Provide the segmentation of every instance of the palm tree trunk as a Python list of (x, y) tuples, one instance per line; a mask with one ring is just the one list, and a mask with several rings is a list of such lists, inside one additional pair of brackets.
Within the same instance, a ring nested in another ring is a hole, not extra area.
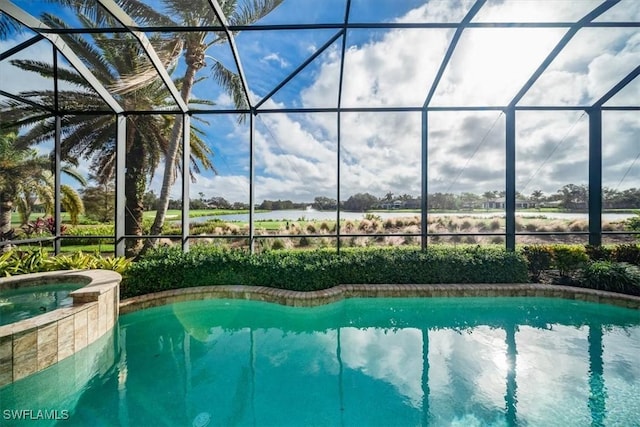
[[(165, 166), (161, 190), (158, 201), (158, 205), (154, 222), (150, 231), (151, 236), (160, 234), (165, 221), (169, 203), (171, 185), (173, 185), (176, 172), (176, 167), (178, 160), (179, 149), (183, 131), (183, 121), (181, 116), (177, 114), (173, 127), (169, 147), (165, 157)], [(181, 92), (181, 96), (184, 101), (188, 103), (194, 85), (196, 72), (201, 66), (198, 61), (193, 65), (188, 65), (183, 81)], [(152, 238), (145, 241), (143, 252), (157, 245), (158, 238)], [(189, 203), (189, 194), (183, 195), (183, 203)], [(183, 165), (184, 170), (188, 171), (190, 165)], [(186, 56), (191, 58), (189, 50), (187, 49)]]
[(0, 234), (5, 234), (11, 230), (11, 216), (13, 205), (12, 200), (7, 200), (0, 194)]
[[(126, 209), (125, 220), (125, 234), (139, 236), (143, 234), (142, 222), (143, 218), (143, 197), (146, 187), (146, 174), (144, 149), (141, 144), (134, 142), (132, 148), (128, 154), (126, 171), (125, 176), (125, 193), (126, 201), (125, 205)], [(125, 255), (128, 257), (134, 257), (138, 255), (143, 246), (142, 239), (127, 239), (125, 243)]]

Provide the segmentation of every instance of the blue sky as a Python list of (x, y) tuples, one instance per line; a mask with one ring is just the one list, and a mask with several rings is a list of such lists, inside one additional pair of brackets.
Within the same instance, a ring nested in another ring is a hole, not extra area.
[[(450, 29), (411, 29), (379, 30), (348, 30), (342, 99), (343, 107), (421, 106), (454, 32)], [(337, 168), (337, 116), (332, 113), (260, 114), (256, 117), (255, 200), (280, 198), (311, 202), (315, 196), (336, 197)], [(434, 95), (431, 106), (506, 105), (568, 29), (476, 28), (465, 31)], [(341, 118), (340, 189), (342, 197), (365, 191), (381, 197), (385, 192), (420, 194), (421, 113), (406, 113), (343, 113)], [(430, 112), (429, 192), (481, 192), (504, 189), (504, 116), (500, 111), (478, 112)], [(640, 63), (640, 28), (587, 28), (579, 31), (518, 105), (591, 105)], [(523, 111), (517, 113), (517, 190), (527, 194), (539, 189), (550, 195), (567, 183), (587, 184), (587, 159), (588, 117), (581, 111)], [(338, 30), (247, 31), (236, 36), (237, 46), (255, 104), (331, 38)], [(207, 115), (206, 141), (214, 148), (218, 177), (204, 172), (192, 186), (191, 195), (222, 196), (232, 201), (249, 201), (248, 127), (231, 116)], [(640, 114), (633, 112), (603, 112), (603, 185), (619, 189), (640, 187)], [(266, 108), (336, 107), (342, 38), (338, 39), (261, 107)], [(463, 0), (353, 0), (350, 22), (459, 22), (474, 2)], [(602, 2), (597, 0), (489, 0), (476, 16), (475, 22), (561, 22), (577, 20)], [(335, 23), (343, 20), (345, 0), (286, 0), (260, 24)], [(47, 83), (34, 76), (17, 76), (5, 60), (0, 66), (2, 89), (14, 93)], [(596, 20), (640, 22), (640, 1), (624, 0)], [(230, 108), (230, 100), (210, 78), (198, 83), (194, 95), (215, 100), (219, 108)], [(640, 83), (637, 79), (605, 105), (638, 106)], [(228, 46), (211, 47), (206, 55), (234, 68)], [(41, 41), (23, 55), (51, 57), (48, 45)], [(22, 1), (17, 3), (37, 16), (36, 2)], [(22, 35), (14, 40), (0, 41), (0, 51), (17, 44)], [(161, 177), (158, 173), (150, 185), (156, 189)], [(199, 75), (209, 75), (206, 66)]]

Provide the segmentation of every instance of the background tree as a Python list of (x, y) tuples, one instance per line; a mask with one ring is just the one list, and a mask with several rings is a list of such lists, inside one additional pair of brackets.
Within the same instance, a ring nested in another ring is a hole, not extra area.
[(157, 196), (153, 190), (149, 190), (151, 191), (146, 192), (143, 197), (143, 203), (145, 210), (149, 211), (150, 210), (156, 210), (157, 208), (158, 197)]
[(374, 207), (380, 201), (377, 197), (372, 195), (368, 193), (358, 193), (351, 196), (344, 202), (344, 210), (351, 211), (364, 212)]
[(233, 207), (232, 204), (223, 197), (219, 196), (215, 197), (213, 197), (207, 202), (211, 205), (209, 206), (217, 209), (230, 209)]
[(538, 208), (544, 196), (544, 193), (540, 190), (536, 190), (532, 192), (530, 198), (534, 203), (536, 208)]
[(101, 184), (98, 181), (97, 185), (84, 188), (81, 192), (82, 199), (85, 207), (85, 215), (90, 219), (104, 223), (111, 222), (115, 219), (115, 187), (112, 182)]
[(578, 209), (582, 209), (586, 208), (586, 204), (588, 200), (588, 190), (586, 185), (567, 184), (557, 191), (561, 198), (562, 204), (563, 207), (568, 210)]
[(332, 210), (336, 210), (337, 206), (337, 202), (336, 199), (331, 198), (323, 196), (319, 196), (314, 198), (314, 203), (313, 201), (312, 207), (317, 210), (326, 210), (330, 211)]

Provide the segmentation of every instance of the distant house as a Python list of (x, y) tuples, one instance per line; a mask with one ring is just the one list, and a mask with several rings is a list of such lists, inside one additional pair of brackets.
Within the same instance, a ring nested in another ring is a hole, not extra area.
[(405, 207), (405, 203), (403, 201), (399, 200), (395, 200), (395, 201), (381, 203), (378, 205), (380, 209), (384, 209), (388, 210), (395, 209), (400, 209), (404, 207)]
[[(486, 201), (482, 204), (485, 209), (505, 209), (505, 200), (504, 196), (503, 198), (498, 198)], [(532, 201), (524, 199), (516, 199), (516, 209), (520, 208), (521, 209), (535, 208), (535, 203)]]

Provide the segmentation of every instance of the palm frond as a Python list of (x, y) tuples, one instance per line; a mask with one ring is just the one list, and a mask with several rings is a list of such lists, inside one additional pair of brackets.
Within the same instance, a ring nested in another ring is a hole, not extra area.
[(252, 1), (247, 1), (234, 9), (227, 18), (230, 25), (248, 25), (254, 23), (268, 14), (281, 4), (283, 0), (250, 0)]
[(78, 222), (79, 215), (83, 214), (85, 210), (83, 202), (80, 196), (76, 190), (71, 187), (67, 185), (61, 185), (60, 190), (62, 196), (60, 202), (65, 211), (69, 213), (71, 222), (75, 226)]
[(66, 165), (61, 168), (62, 172), (69, 177), (73, 179), (81, 185), (86, 187), (87, 183), (87, 182), (85, 178), (81, 175), (79, 171), (68, 165)]
[(0, 12), (0, 40), (6, 40), (15, 33), (21, 32), (23, 27), (16, 21), (12, 19), (12, 18), (5, 14)]
[[(145, 87), (159, 79), (158, 72), (153, 64), (148, 61), (127, 73), (121, 75), (119, 79), (108, 87), (114, 93), (122, 95), (130, 93)], [(183, 46), (182, 39), (178, 38), (172, 40), (160, 42), (156, 42), (154, 48), (165, 68), (170, 68), (174, 67), (181, 55)]]
[[(233, 100), (234, 104), (237, 109), (248, 109), (249, 107), (248, 103), (241, 80), (238, 74), (235, 73), (226, 68), (221, 62), (215, 62), (212, 68), (214, 78), (226, 92), (230, 95)], [(241, 122), (244, 120), (244, 115), (240, 115), (238, 121)]]
[[(147, 4), (137, 0), (122, 0), (119, 3), (123, 10), (136, 21), (139, 25), (175, 26), (180, 24), (169, 17), (177, 15), (164, 14)], [(183, 10), (186, 9), (193, 8), (193, 4), (187, 4), (183, 1), (179, 1)]]

